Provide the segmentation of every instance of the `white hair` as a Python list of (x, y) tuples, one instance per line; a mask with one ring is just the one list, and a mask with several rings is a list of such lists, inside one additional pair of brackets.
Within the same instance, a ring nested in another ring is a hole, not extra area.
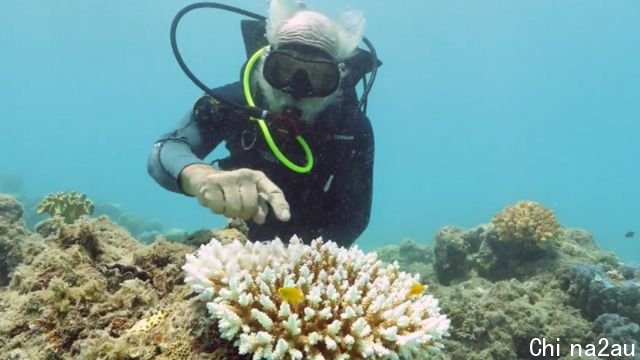
[(352, 11), (343, 13), (339, 21), (335, 21), (321, 13), (307, 9), (297, 0), (271, 0), (266, 30), (266, 37), (270, 44), (276, 46), (281, 43), (290, 42), (302, 43), (318, 47), (326, 51), (340, 61), (349, 57), (357, 47), (363, 37), (365, 20), (362, 12)]

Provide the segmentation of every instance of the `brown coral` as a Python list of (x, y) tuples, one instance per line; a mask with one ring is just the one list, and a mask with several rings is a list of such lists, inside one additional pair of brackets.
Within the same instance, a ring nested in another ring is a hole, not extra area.
[(553, 211), (544, 207), (537, 202), (524, 200), (512, 205), (508, 206), (493, 217), (492, 222), (500, 240), (524, 243), (531, 243), (539, 246), (543, 246), (560, 234), (560, 225)]
[(213, 238), (214, 238), (224, 244), (230, 243), (236, 240), (244, 244), (248, 241), (248, 236), (249, 228), (245, 221), (239, 218), (235, 218), (230, 220), (226, 227), (222, 229), (209, 229), (201, 230), (189, 235), (185, 240), (184, 243), (191, 246), (196, 247), (206, 244)]
[(36, 211), (39, 215), (45, 212), (53, 216), (59, 216), (63, 217), (66, 223), (70, 224), (72, 223), (83, 215), (91, 215), (94, 210), (94, 203), (84, 194), (73, 192), (63, 193), (65, 192), (59, 192), (47, 195), (37, 207)]

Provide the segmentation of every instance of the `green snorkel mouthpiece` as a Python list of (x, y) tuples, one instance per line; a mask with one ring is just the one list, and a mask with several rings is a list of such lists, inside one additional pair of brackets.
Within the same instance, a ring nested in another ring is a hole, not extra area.
[[(307, 173), (311, 171), (314, 161), (312, 153), (306, 141), (301, 135), (297, 134), (296, 139), (302, 148), (305, 154), (307, 160), (305, 165), (303, 166), (298, 165), (289, 160), (280, 150), (273, 139), (267, 126), (264, 117), (256, 117), (252, 116), (251, 119), (257, 122), (269, 147), (278, 160), (280, 160), (285, 166), (293, 171), (300, 173)], [(267, 47), (263, 47), (253, 54), (245, 67), (242, 78), (244, 94), (248, 105), (252, 107), (256, 107), (254, 101), (251, 95), (250, 86), (250, 79), (251, 71), (256, 63), (261, 57)]]

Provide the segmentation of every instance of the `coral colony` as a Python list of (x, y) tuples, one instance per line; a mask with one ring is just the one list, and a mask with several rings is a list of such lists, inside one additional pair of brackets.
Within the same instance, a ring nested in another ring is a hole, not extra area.
[(489, 222), (469, 229), (447, 226), (436, 232), (433, 246), (410, 241), (364, 253), (356, 248), (344, 249), (331, 242), (318, 239), (305, 246), (297, 236), (288, 241), (252, 242), (243, 223), (230, 223), (227, 229), (205, 229), (189, 236), (184, 243), (170, 241), (161, 234), (145, 246), (106, 216), (90, 218), (91, 202), (85, 196), (55, 193), (40, 208), (54, 217), (38, 224), (32, 233), (23, 222), (27, 211), (13, 196), (0, 195), (0, 358), (18, 360), (43, 359), (177, 360), (196, 359), (226, 360), (291, 359), (429, 359), (471, 360), (585, 356), (640, 359), (640, 266), (621, 262), (614, 254), (601, 250), (587, 231), (562, 227), (551, 210), (530, 200), (507, 206)]
[(278, 239), (265, 243), (245, 243), (235, 242), (224, 245), (215, 239), (200, 248), (195, 256), (189, 255), (183, 268), (187, 273), (185, 281), (205, 300), (210, 314), (217, 320), (221, 336), (234, 342), (241, 354), (253, 354), (253, 359), (331, 359), (372, 358), (407, 359), (422, 358), (429, 353), (437, 353), (442, 347), (440, 340), (447, 335), (449, 321), (440, 311), (437, 300), (422, 291), (426, 288), (418, 282), (419, 276), (399, 271), (397, 264), (383, 266), (374, 253), (366, 254), (356, 248), (348, 249), (340, 248), (334, 243), (317, 239), (305, 246), (298, 237), (293, 237), (287, 246)]
[(47, 195), (38, 206), (37, 211), (38, 214), (47, 213), (52, 216), (59, 216), (63, 217), (66, 223), (70, 224), (84, 215), (91, 215), (94, 210), (94, 203), (84, 194), (73, 192), (64, 193), (63, 191)]
[(507, 207), (493, 217), (492, 221), (500, 239), (500, 240), (524, 243), (529, 242), (541, 247), (547, 244), (552, 240), (559, 236), (561, 227), (553, 212), (536, 202), (532, 201), (523, 200)]

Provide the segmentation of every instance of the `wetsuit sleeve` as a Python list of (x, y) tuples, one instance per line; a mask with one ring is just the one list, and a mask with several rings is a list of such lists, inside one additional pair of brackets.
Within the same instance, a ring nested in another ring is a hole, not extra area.
[(185, 167), (194, 164), (208, 164), (203, 159), (223, 141), (228, 131), (228, 127), (225, 121), (225, 113), (214, 100), (207, 96), (202, 96), (195, 104), (192, 111), (184, 117), (177, 129), (160, 137), (153, 146), (148, 162), (148, 173), (163, 187), (174, 192), (183, 193), (179, 181), (180, 174)]
[(331, 208), (327, 216), (328, 224), (320, 232), (323, 238), (332, 240), (343, 246), (349, 246), (361, 235), (368, 225), (371, 211), (373, 187), (373, 170), (375, 146), (373, 132), (369, 120), (364, 116), (362, 134), (352, 156), (346, 158), (341, 171), (335, 176), (336, 206)]

